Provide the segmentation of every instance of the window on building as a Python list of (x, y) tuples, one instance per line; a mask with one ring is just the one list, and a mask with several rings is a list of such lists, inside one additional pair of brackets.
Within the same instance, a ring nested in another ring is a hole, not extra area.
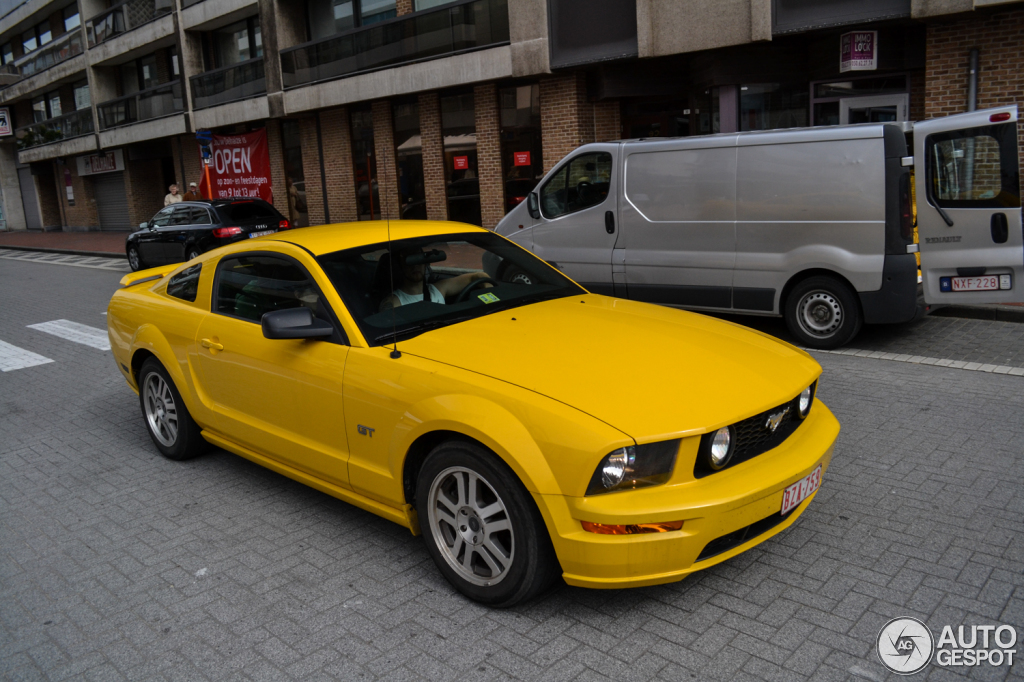
[(263, 56), (261, 32), (258, 17), (251, 17), (218, 29), (209, 34), (210, 46), (212, 57), (213, 68), (226, 67)]
[(420, 127), (418, 103), (414, 101), (402, 102), (395, 102), (393, 110), (394, 128), (394, 138), (398, 170), (398, 181), (401, 205), (401, 219), (427, 219), (422, 157), (422, 143)]
[(371, 220), (380, 218), (380, 204), (377, 183), (374, 149), (374, 135), (371, 108), (367, 106), (362, 108), (353, 108), (350, 115), (351, 121), (351, 140), (356, 188), (358, 220)]
[(718, 86), (705, 91), (699, 107), (699, 112), (696, 117), (697, 123), (697, 134), (712, 134), (721, 132), (720, 121), (720, 103), (719, 98), (720, 94)]
[(284, 118), (281, 122), (283, 159), (287, 194), (289, 218), (295, 227), (301, 227), (308, 226), (308, 210), (305, 186), (299, 125), (298, 121)]
[(446, 177), (446, 191), (448, 207), (448, 216), (450, 220), (478, 225), (482, 225), (481, 208), (479, 189), (475, 124), (474, 97), (472, 93), (464, 93), (440, 98)]
[(397, 16), (396, 0), (310, 0), (308, 4), (309, 32), (312, 40), (319, 40), (361, 26), (373, 24)]
[(62, 112), (61, 102), (59, 92), (54, 91), (47, 94), (47, 103), (49, 111), (49, 118), (55, 118), (61, 116)]
[(35, 50), (39, 46), (34, 28), (22, 33), (23, 53), (26, 54)]
[(506, 213), (525, 199), (543, 175), (543, 168), (539, 95), (539, 84), (503, 89), (499, 90), (501, 155)]
[(77, 5), (70, 5), (63, 10), (63, 20), (65, 32), (68, 32), (80, 26), (80, 17)]
[(432, 8), (451, 3), (455, 0), (415, 0), (415, 11), (419, 11)]
[(157, 72), (157, 57), (155, 53), (138, 59), (138, 70), (140, 89), (145, 90), (155, 87), (159, 84), (159, 80)]
[(808, 125), (809, 113), (809, 93), (806, 84), (783, 84), (774, 83), (743, 85), (739, 86), (739, 130), (746, 131), (804, 127)]
[(73, 85), (73, 95), (76, 110), (81, 110), (91, 108), (91, 97), (88, 83), (85, 79)]
[[(681, 137), (690, 135), (691, 108), (686, 100), (675, 98), (645, 98), (637, 100), (627, 101), (622, 108), (622, 127), (624, 136), (628, 138)], [(705, 108), (697, 105), (697, 117)]]
[(170, 65), (170, 70), (172, 77), (176, 79), (180, 77), (180, 66), (176, 46), (172, 46), (169, 50), (168, 54)]
[(0, 64), (8, 64), (13, 63), (14, 59), (13, 47), (11, 43), (7, 43), (0, 47)]
[(33, 122), (39, 122), (47, 120), (46, 105), (46, 98), (43, 96), (34, 97), (32, 104), (33, 116)]
[(136, 61), (135, 60), (123, 64), (119, 67), (120, 73), (121, 93), (124, 97), (135, 93), (140, 90), (138, 78), (138, 70)]
[(812, 125), (838, 125), (840, 121), (840, 101), (844, 99), (868, 96), (895, 95), (908, 94), (910, 90), (909, 76), (904, 74), (884, 76), (850, 77), (842, 80), (814, 83), (811, 103), (813, 116)]

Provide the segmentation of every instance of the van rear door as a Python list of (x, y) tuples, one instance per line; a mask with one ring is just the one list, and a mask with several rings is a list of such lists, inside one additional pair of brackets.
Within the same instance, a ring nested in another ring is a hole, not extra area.
[(1024, 233), (1022, 229), (1017, 130), (1018, 111), (1015, 105), (914, 123), (915, 179), (922, 276), (925, 301), (930, 304), (962, 304), (1024, 301)]

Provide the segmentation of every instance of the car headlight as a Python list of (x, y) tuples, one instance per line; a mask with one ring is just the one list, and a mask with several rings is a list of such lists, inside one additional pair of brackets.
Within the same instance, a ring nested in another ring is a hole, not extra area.
[(716, 471), (725, 467), (728, 463), (734, 450), (733, 443), (732, 427), (724, 427), (717, 430), (712, 438), (710, 447), (708, 453), (708, 463), (711, 468)]
[(680, 441), (678, 439), (649, 444), (620, 448), (608, 454), (602, 459), (592, 477), (586, 495), (630, 489), (634, 489), (666, 483), (671, 477)]
[(801, 419), (806, 418), (812, 406), (816, 387), (816, 382), (815, 382), (801, 392), (797, 401), (798, 413)]

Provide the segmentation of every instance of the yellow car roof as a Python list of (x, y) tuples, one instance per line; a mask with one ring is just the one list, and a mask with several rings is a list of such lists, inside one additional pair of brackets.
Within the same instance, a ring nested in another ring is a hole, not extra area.
[[(265, 239), (288, 242), (305, 248), (317, 256), (341, 250), (388, 241), (389, 237), (389, 221), (373, 220), (299, 228), (283, 232), (279, 232)], [(395, 240), (445, 234), (471, 232), (488, 232), (488, 230), (472, 225), (448, 221), (402, 220), (390, 220), (390, 239)]]

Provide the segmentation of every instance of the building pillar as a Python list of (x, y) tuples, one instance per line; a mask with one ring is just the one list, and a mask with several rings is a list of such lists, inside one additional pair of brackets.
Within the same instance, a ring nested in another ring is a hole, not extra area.
[(266, 122), (266, 131), (270, 164), (272, 202), (277, 210), (283, 215), (290, 219), (291, 218), (288, 206), (287, 187), (285, 174), (282, 138), (280, 121), (272, 119)]
[(315, 117), (307, 117), (299, 120), (299, 125), (304, 178), (309, 225), (311, 226), (324, 224), (326, 220), (323, 197), (323, 188), (321, 180), (321, 162), (317, 132), (317, 123)]
[(544, 173), (548, 171), (573, 150), (581, 145), (594, 141), (594, 107), (587, 101), (585, 77), (581, 72), (567, 75), (543, 79), (540, 83), (541, 126)]
[(174, 159), (176, 174), (180, 172), (184, 176), (179, 182), (179, 190), (183, 193), (187, 192), (189, 183), (196, 182), (198, 189), (204, 174), (204, 166), (198, 144), (192, 135), (181, 135), (176, 138), (177, 144), (172, 146), (172, 152), (176, 154)]
[(598, 102), (594, 104), (594, 142), (604, 142), (622, 139), (620, 105), (618, 100)]
[(0, 143), (0, 204), (3, 208), (3, 216), (7, 230), (26, 230), (27, 226), (16, 163), (17, 151), (16, 144), (12, 141)]
[(325, 161), (325, 169), (328, 182), (327, 191), (329, 210), (333, 222), (349, 222), (357, 220), (357, 205), (351, 143), (351, 132), (347, 108), (343, 107), (321, 112), (321, 129)]
[(50, 161), (40, 162), (48, 167), (49, 172), (37, 175), (33, 172), (33, 178), (35, 182), (40, 205), (42, 222), (44, 231), (61, 231), (63, 226), (63, 218), (55, 181), (54, 161)]
[[(92, 178), (78, 176), (77, 164), (71, 158), (66, 164), (55, 164), (55, 179), (58, 199), (64, 219), (64, 231), (85, 231), (99, 229), (98, 209), (93, 191)], [(65, 170), (71, 176), (74, 205), (70, 205), (67, 195), (67, 184)]]
[(422, 158), (424, 178), (424, 187), (428, 220), (448, 220), (443, 144), (439, 99), (437, 93), (424, 93), (419, 96), (419, 107)]
[(378, 185), (379, 209), (382, 218), (398, 219), (401, 215), (400, 210), (401, 203), (397, 173), (396, 152), (394, 140), (392, 111), (390, 102), (386, 100), (372, 102), (372, 114), (374, 133), (374, 152), (376, 159), (376, 178)]
[(163, 183), (162, 163), (160, 159), (133, 160), (129, 158), (128, 148), (124, 148), (125, 164), (125, 170), (123, 174), (128, 202), (129, 225), (137, 225), (144, 221), (150, 220), (157, 211), (163, 207), (164, 198), (168, 192), (168, 188)]
[(477, 155), (477, 168), (480, 193), (482, 224), (484, 228), (493, 229), (505, 214), (505, 202), (500, 139), (499, 105), (496, 85), (492, 82), (474, 87), (474, 101)]

